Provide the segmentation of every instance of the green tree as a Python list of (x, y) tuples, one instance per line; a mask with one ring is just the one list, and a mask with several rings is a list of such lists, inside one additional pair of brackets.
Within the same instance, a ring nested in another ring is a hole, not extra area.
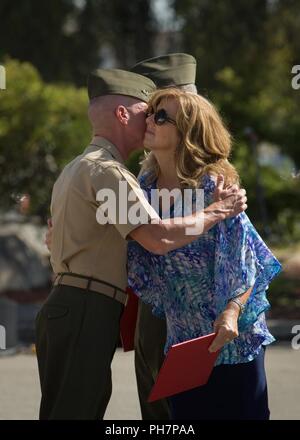
[(59, 79), (66, 79), (64, 76), (70, 74), (67, 72), (68, 54), (72, 38), (68, 33), (65, 25), (69, 16), (75, 13), (75, 7), (74, 2), (67, 0), (53, 0), (50, 2), (43, 2), (36, 0), (27, 0), (16, 4), (8, 0), (2, 0), (0, 4), (0, 14), (1, 18), (0, 35), (1, 46), (0, 51), (0, 59), (7, 55), (13, 58), (32, 63), (41, 72), (44, 79), (48, 80)]
[(24, 61), (28, 61), (36, 67), (45, 81), (56, 81), (73, 82), (79, 85), (85, 85), (88, 72), (100, 66), (103, 61), (101, 51), (105, 47), (109, 46), (118, 67), (127, 67), (133, 64), (138, 60), (153, 55), (153, 36), (156, 24), (151, 7), (151, 0), (132, 0), (126, 3), (120, 0), (86, 0), (82, 2), (71, 0), (53, 0), (49, 2), (43, 2), (39, 0), (28, 0), (18, 3), (17, 8), (14, 2), (7, 0), (1, 0), (0, 5), (0, 15), (1, 19), (0, 34), (0, 62), (7, 56)]
[(56, 177), (63, 165), (84, 149), (90, 139), (90, 129), (86, 115), (87, 103), (86, 91), (82, 89), (77, 89), (72, 86), (45, 84), (35, 68), (28, 63), (22, 63), (12, 60), (5, 62), (7, 77), (7, 90), (1, 91), (0, 104), (0, 175), (1, 209), (7, 209), (11, 207), (18, 194), (29, 193), (32, 198), (32, 213), (45, 217), (49, 209), (52, 187)]
[(102, 7), (102, 25), (106, 40), (112, 47), (119, 65), (128, 68), (140, 60), (153, 56), (153, 46), (154, 36), (157, 30), (157, 23), (151, 8), (151, 0), (135, 0), (128, 2), (121, 0), (104, 1)]
[(237, 76), (252, 78), (248, 85), (248, 90), (254, 87), (256, 78), (255, 73), (259, 70), (265, 47), (265, 34), (264, 30), (267, 17), (267, 0), (227, 0), (226, 2), (219, 0), (212, 2), (208, 0), (188, 0), (184, 2), (178, 0), (174, 0), (173, 5), (178, 16), (183, 22), (182, 36), (184, 48), (195, 55), (199, 65), (197, 76), (199, 86), (201, 90), (218, 88), (219, 84), (216, 73), (229, 66), (236, 72)]

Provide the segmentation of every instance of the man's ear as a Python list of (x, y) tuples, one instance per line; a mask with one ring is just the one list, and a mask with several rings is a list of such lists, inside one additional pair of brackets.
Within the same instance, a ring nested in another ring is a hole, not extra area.
[(126, 107), (122, 105), (120, 105), (116, 107), (115, 111), (115, 115), (121, 124), (126, 125), (128, 124), (130, 117), (129, 113)]

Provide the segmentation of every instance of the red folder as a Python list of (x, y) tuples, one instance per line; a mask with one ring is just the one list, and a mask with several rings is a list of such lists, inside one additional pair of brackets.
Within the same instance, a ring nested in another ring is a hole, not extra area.
[(136, 326), (138, 307), (138, 298), (130, 288), (126, 289), (128, 297), (126, 308), (125, 306), (120, 322), (120, 336), (124, 352), (126, 352), (134, 349), (134, 338)]
[(171, 346), (167, 354), (154, 385), (147, 401), (151, 402), (206, 384), (212, 371), (219, 352), (210, 353), (208, 349), (217, 334), (213, 333), (208, 335), (190, 340)]

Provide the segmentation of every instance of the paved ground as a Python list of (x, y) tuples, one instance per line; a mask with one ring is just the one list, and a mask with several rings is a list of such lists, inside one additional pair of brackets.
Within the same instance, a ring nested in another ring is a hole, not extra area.
[[(36, 358), (31, 354), (20, 354), (15, 356), (5, 357), (0, 357), (0, 419), (14, 420), (19, 419), (36, 419), (37, 417), (40, 394), (38, 380)], [(290, 343), (281, 343), (268, 348), (266, 361), (269, 385), (270, 408), (273, 419), (293, 419), (300, 420), (300, 383), (299, 379), (300, 361), (300, 350), (293, 350)], [(106, 415), (106, 419), (125, 420), (140, 419), (140, 414), (136, 390), (133, 363), (133, 352), (125, 353), (118, 349), (113, 364), (113, 373), (114, 391)]]

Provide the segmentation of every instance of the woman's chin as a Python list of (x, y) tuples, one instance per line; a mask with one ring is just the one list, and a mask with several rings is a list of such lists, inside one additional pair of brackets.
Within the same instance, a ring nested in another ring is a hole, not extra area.
[(144, 139), (143, 147), (148, 150), (152, 150), (153, 148), (153, 146), (145, 140)]

